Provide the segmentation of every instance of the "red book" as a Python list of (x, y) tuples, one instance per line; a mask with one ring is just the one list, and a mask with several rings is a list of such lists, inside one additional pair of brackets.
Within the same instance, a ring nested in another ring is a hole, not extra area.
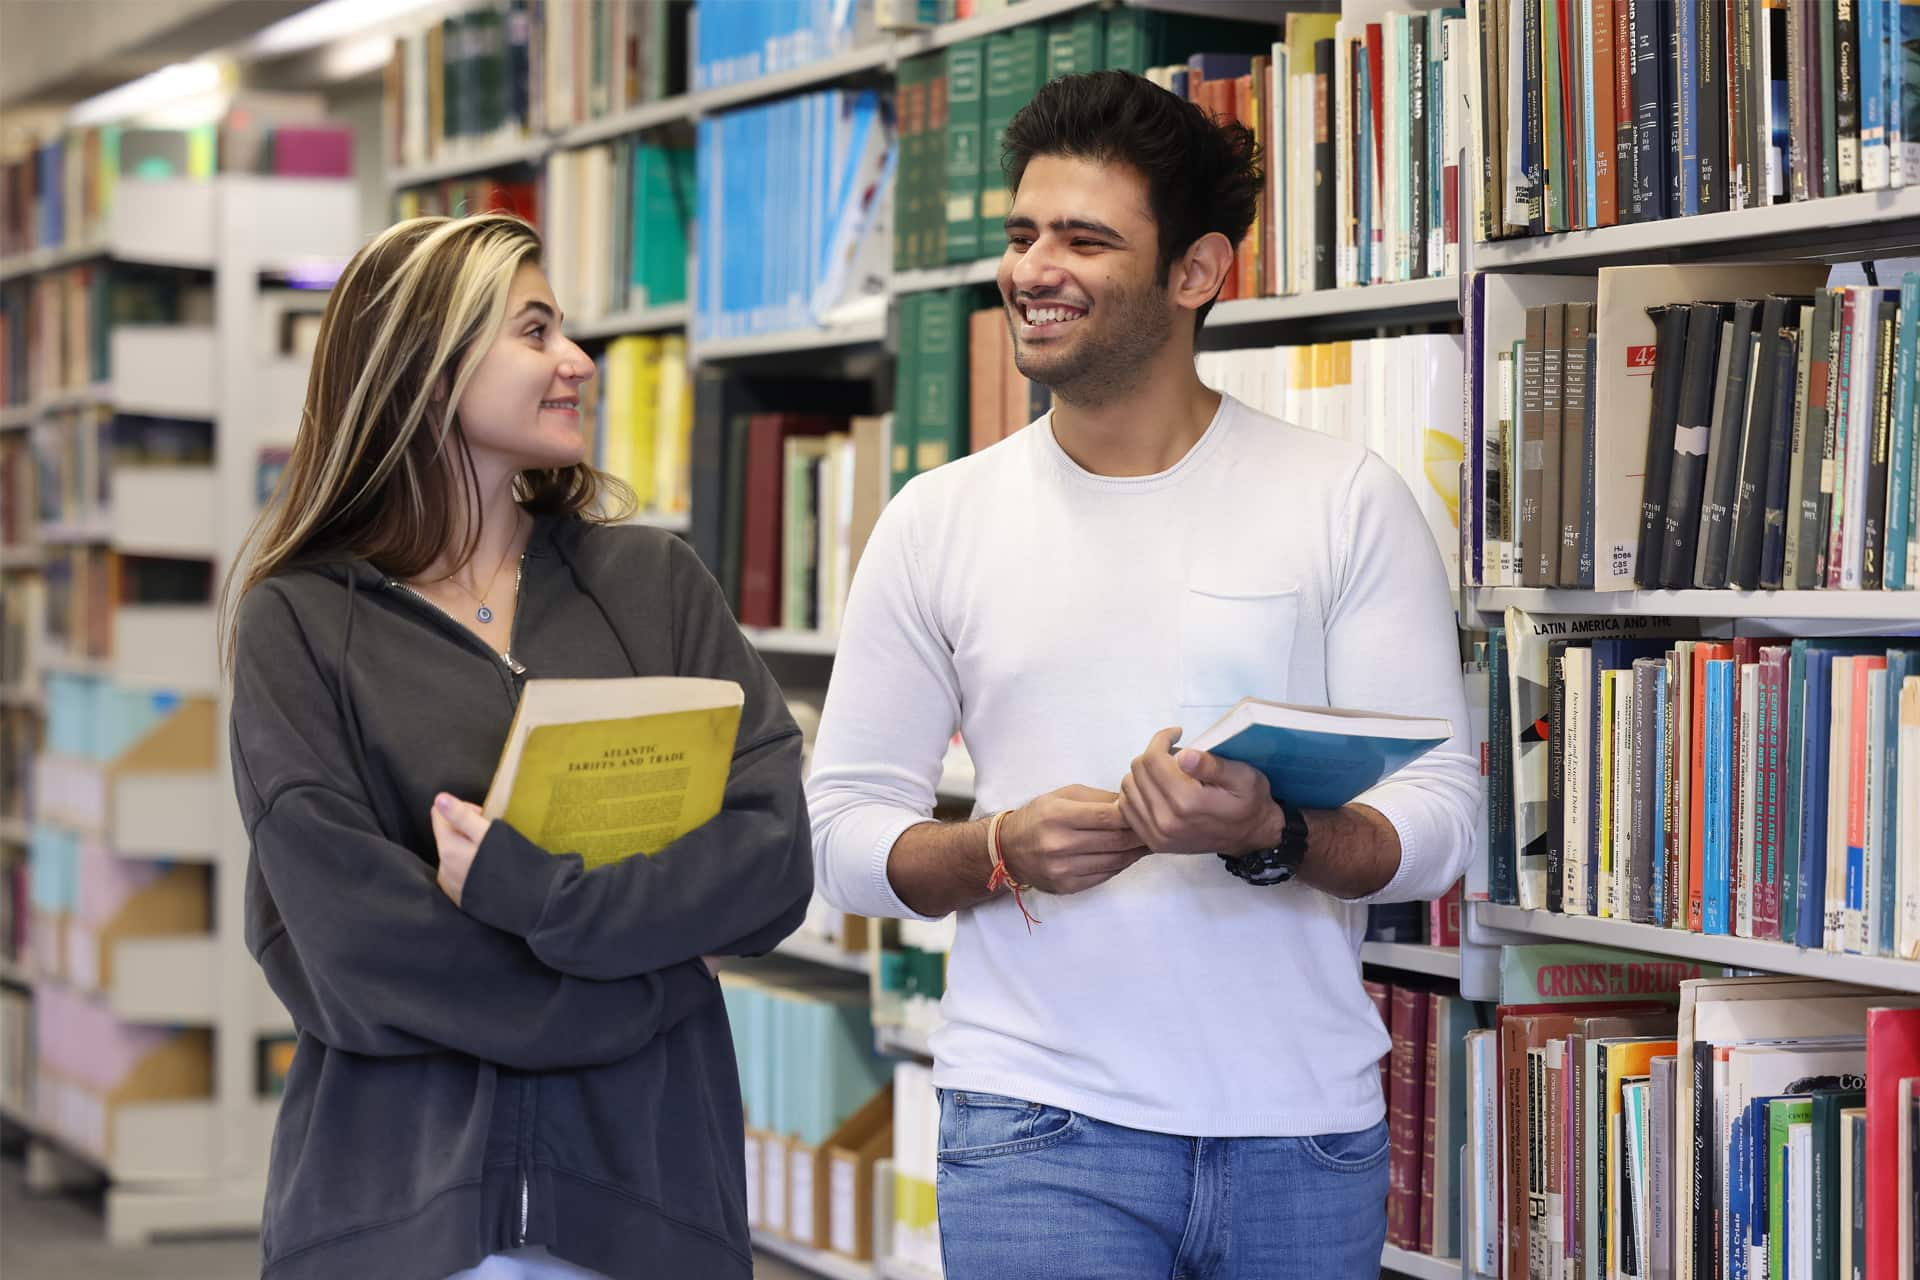
[(1457, 882), (1446, 894), (1428, 903), (1428, 941), (1430, 945), (1442, 947), (1458, 947), (1460, 943), (1460, 934), (1463, 882)]
[(1424, 1066), (1423, 1115), (1420, 1156), (1419, 1207), (1417, 1246), (1420, 1252), (1431, 1255), (1433, 1251), (1435, 1205), (1434, 1201), (1438, 1098), (1438, 1061), (1445, 1050), (1439, 1041), (1445, 1019), (1444, 1004), (1446, 997), (1437, 993), (1428, 993), (1424, 995), (1427, 1005), (1427, 1041)]
[(1865, 1280), (1900, 1280), (1897, 1236), (1899, 1183), (1899, 1083), (1904, 1077), (1920, 1076), (1920, 1009), (1874, 1008), (1867, 1013), (1866, 1224), (1867, 1250)]
[[(1391, 1028), (1392, 988), (1386, 984), (1366, 979), (1362, 984), (1373, 1004), (1383, 1029)], [(1391, 1053), (1381, 1058), (1378, 1065), (1383, 1100), (1390, 1096), (1390, 1073)]]
[(781, 621), (785, 443), (790, 436), (825, 435), (840, 425), (832, 418), (778, 413), (752, 415), (749, 426), (745, 474), (745, 507), (742, 543), (740, 621), (744, 626), (777, 627)]
[(1427, 1055), (1429, 1005), (1426, 992), (1395, 987), (1392, 1006), (1389, 1125), (1390, 1137), (1388, 1219), (1388, 1243), (1412, 1250), (1418, 1247), (1422, 1139), (1425, 1120), (1425, 1063)]

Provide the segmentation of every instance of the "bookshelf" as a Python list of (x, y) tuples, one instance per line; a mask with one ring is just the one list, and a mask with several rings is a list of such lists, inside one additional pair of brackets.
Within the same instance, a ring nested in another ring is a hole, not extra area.
[(755, 1228), (752, 1234), (754, 1247), (828, 1280), (873, 1280), (878, 1273), (874, 1264), (854, 1261), (836, 1254), (811, 1248)]
[(717, 339), (691, 344), (693, 362), (705, 364), (750, 360), (831, 349), (876, 345), (886, 340), (887, 324), (885, 317), (875, 317), (842, 325), (801, 329), (739, 338)]
[(1475, 588), (1472, 608), (1484, 615), (1498, 615), (1511, 606), (1539, 615), (1641, 615), (1745, 621), (1757, 627), (1773, 625), (1805, 630), (1805, 625), (1880, 624), (1920, 628), (1920, 595), (1896, 591), (1799, 590), (1764, 591), (1710, 590), (1594, 591), (1529, 588)]
[(688, 305), (682, 303), (625, 312), (568, 325), (568, 336), (577, 342), (589, 342), (633, 334), (642, 334), (685, 327), (689, 313)]
[(1360, 959), (1362, 964), (1404, 973), (1419, 973), (1459, 981), (1462, 974), (1462, 948), (1413, 943), (1366, 941), (1361, 944)]
[[(119, 689), (163, 691), (178, 701), (135, 746), (94, 756), (37, 752), (31, 809), (36, 819), (0, 835), (86, 841), (130, 877), (201, 868), (207, 928), (102, 936), (105, 979), (35, 974), (36, 999), (77, 1001), (125, 1028), (178, 1028), (180, 1035), (210, 1037), (203, 1093), (144, 1100), (115, 1093), (90, 1102), (105, 1118), (91, 1141), (65, 1131), (67, 1083), (41, 1079), (36, 1113), (16, 1116), (29, 1134), (29, 1164), (52, 1186), (77, 1169), (107, 1176), (106, 1231), (114, 1243), (137, 1243), (157, 1234), (252, 1229), (258, 1222), (277, 1101), (256, 1093), (257, 1042), (292, 1030), (242, 939), (247, 840), (233, 805), (213, 604), (115, 604), (109, 621), (111, 657), (63, 653), (42, 642), (37, 673), (102, 679)], [(214, 423), (216, 450), (209, 463), (154, 467), (109, 460), (111, 501), (70, 521), (40, 525), (33, 548), (9, 548), (7, 569), (35, 562), (49, 549), (79, 545), (125, 555), (209, 562), (216, 576), (232, 561), (255, 511), (258, 450), (290, 439), (305, 389), (304, 363), (262, 356), (260, 290), (277, 272), (344, 262), (361, 237), (353, 182), (230, 175), (202, 180), (123, 181), (99, 241), (8, 260), (9, 279), (94, 261), (180, 268), (211, 277), (211, 323), (115, 327), (110, 334), (112, 380), (42, 397), (8, 416), (22, 426), (59, 409), (92, 406)]]
[(872, 971), (871, 950), (849, 951), (836, 944), (827, 942), (803, 932), (791, 935), (776, 946), (775, 953), (782, 956), (846, 972), (866, 974)]

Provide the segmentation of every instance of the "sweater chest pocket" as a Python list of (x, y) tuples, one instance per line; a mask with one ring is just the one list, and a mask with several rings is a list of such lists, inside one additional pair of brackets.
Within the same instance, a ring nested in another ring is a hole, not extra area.
[(1180, 701), (1187, 736), (1200, 732), (1243, 697), (1283, 702), (1288, 695), (1289, 671), (1300, 604), (1299, 588), (1291, 585), (1263, 587), (1191, 585), (1184, 594), (1180, 624), (1181, 665)]

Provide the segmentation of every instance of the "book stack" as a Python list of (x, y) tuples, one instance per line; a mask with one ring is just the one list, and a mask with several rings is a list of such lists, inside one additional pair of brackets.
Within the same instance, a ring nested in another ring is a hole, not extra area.
[(581, 414), (592, 425), (592, 461), (595, 466), (626, 483), (633, 490), (640, 512), (654, 515), (685, 514), (690, 504), (691, 467), (692, 391), (685, 339), (679, 334), (625, 336), (609, 342), (596, 364), (598, 376), (581, 388)]
[(1570, 6), (1531, 0), (1476, 0), (1470, 8), (1475, 81), (1473, 137), (1480, 156), (1480, 238), (1550, 233), (1765, 206), (1910, 185), (1920, 171), (1920, 140), (1912, 136), (1920, 95), (1912, 48), (1920, 36), (1920, 8), (1895, 0), (1589, 0)]
[(1535, 620), (1516, 608), (1494, 643), (1499, 679), (1493, 696), (1511, 708), (1511, 724), (1538, 710), (1528, 732), (1503, 739), (1515, 767), (1489, 785), (1492, 900), (1701, 933), (1774, 940), (1836, 952), (1920, 959), (1920, 761), (1910, 745), (1920, 739), (1920, 656), (1901, 640), (1694, 639), (1685, 625), (1636, 619)]
[[(1920, 1011), (1867, 992), (1809, 979), (1724, 977), (1635, 956), (1579, 956), (1580, 948), (1521, 948), (1527, 962), (1503, 961), (1503, 1000), (1495, 1030), (1469, 1032), (1466, 1054), (1469, 1095), (1466, 1251), (1475, 1273), (1507, 1277), (1695, 1276), (1700, 1278), (1907, 1275), (1897, 1242), (1913, 1239), (1911, 1100), (1920, 1061)], [(1517, 966), (1534, 969), (1540, 998), (1510, 998), (1506, 975)]]
[(1368, 980), (1364, 985), (1393, 1043), (1389, 1054), (1381, 1060), (1382, 1089), (1388, 1105), (1389, 1148), (1388, 1244), (1443, 1259), (1460, 1257), (1460, 1190), (1456, 1154), (1466, 1132), (1468, 1087), (1466, 1051), (1468, 1033), (1489, 1023), (1490, 1009), (1441, 992)]
[(547, 161), (546, 184), (545, 263), (549, 281), (573, 322), (684, 302), (687, 294), (689, 228), (693, 215), (693, 152), (687, 147), (666, 145), (648, 138), (630, 138), (596, 146), (555, 152)]
[[(826, 90), (709, 117), (699, 121), (697, 146), (698, 270), (694, 332), (696, 342), (808, 328), (847, 319), (846, 309), (879, 315), (884, 304), (885, 246), (889, 243), (887, 175), (894, 162), (893, 132), (877, 92)], [(769, 192), (790, 192), (793, 198), (774, 202), (762, 198)]]
[(1589, 277), (1489, 277), (1475, 284), (1475, 349), (1469, 363), (1479, 387), (1470, 432), (1466, 547), (1471, 576), (1485, 585), (1627, 588), (1904, 589), (1920, 578), (1913, 465), (1920, 411), (1920, 273), (1908, 273), (1897, 288), (1829, 284), (1824, 266), (1620, 267)]
[(1461, 406), (1462, 344), (1458, 335), (1430, 334), (1199, 354), (1198, 367), (1203, 382), (1285, 422), (1366, 445), (1395, 468), (1419, 501), (1451, 579), (1459, 580), (1460, 459), (1463, 455)]

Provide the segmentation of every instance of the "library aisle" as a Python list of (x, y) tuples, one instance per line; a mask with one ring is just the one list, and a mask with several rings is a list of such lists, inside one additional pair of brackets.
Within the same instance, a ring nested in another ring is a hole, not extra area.
[[(630, 488), (644, 536), (700, 557), (813, 750), (859, 564), (887, 504), (921, 474), (1050, 429), (1051, 391), (1024, 376), (997, 286), (1012, 201), (1000, 149), (1014, 115), (1057, 76), (1124, 70), (1252, 135), (1265, 159), (1256, 218), (1198, 335), (1200, 380), (1256, 410), (1377, 455), (1412, 497), (1396, 560), (1440, 565), (1455, 605), (1439, 683), (1463, 689), (1483, 792), (1462, 878), (1432, 900), (1356, 910), (1338, 974), (1377, 1045), (1389, 1149), (1382, 1276), (1433, 1280), (1915, 1280), (1920, 1239), (1920, 0), (168, 0), (0, 0), (0, 1273), (23, 1280), (256, 1276), (270, 1148), (300, 1038), (244, 940), (250, 846), (236, 807), (215, 594), (293, 459), (321, 317), (350, 255), (400, 218), (506, 210), (539, 226), (565, 332), (595, 363), (577, 406), (595, 466)], [(957, 922), (862, 918), (814, 897), (798, 930), (767, 955), (718, 963), (745, 1124), (746, 1212), (760, 1277), (941, 1280), (939, 1099), (933, 1081)], [(980, 819), (1020, 787), (965, 718), (957, 715), (923, 817)]]

